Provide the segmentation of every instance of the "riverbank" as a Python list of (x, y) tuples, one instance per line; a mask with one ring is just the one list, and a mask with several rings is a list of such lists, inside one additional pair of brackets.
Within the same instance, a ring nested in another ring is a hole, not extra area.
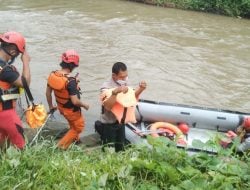
[[(34, 142), (38, 141), (40, 144), (45, 140), (49, 140), (53, 139), (53, 140), (57, 141), (64, 136), (67, 131), (68, 131), (68, 127), (67, 123), (62, 122), (58, 121), (48, 121), (42, 130), (39, 133), (40, 128), (34, 129), (31, 128), (27, 126), (27, 125), (24, 121), (23, 123), (24, 127), (24, 131), (27, 143), (28, 146), (29, 144), (29, 143), (33, 141), (34, 137), (35, 138)], [(89, 147), (93, 147), (100, 145), (100, 138), (98, 134), (94, 132), (89, 133), (85, 133), (83, 132), (80, 136), (80, 142), (79, 142), (82, 146)], [(39, 134), (40, 135), (36, 136), (38, 132)]]
[(157, 138), (159, 139), (148, 139), (151, 145), (150, 149), (146, 146), (134, 146), (127, 148), (125, 152), (115, 153), (112, 149), (106, 148), (103, 153), (100, 147), (88, 148), (73, 145), (69, 150), (63, 151), (56, 148), (55, 142), (51, 141), (44, 141), (31, 147), (27, 147), (22, 152), (12, 148), (7, 149), (5, 153), (0, 154), (0, 183), (1, 189), (69, 189), (133, 189), (137, 190), (148, 189), (153, 189), (157, 190), (164, 189), (197, 189), (198, 186), (201, 189), (249, 189), (249, 175), (250, 167), (248, 155), (239, 158), (237, 155), (228, 156), (232, 154), (227, 149), (217, 156), (211, 156), (201, 153), (190, 156), (183, 149), (178, 149), (165, 139)]
[(205, 0), (191, 0), (187, 1), (179, 0), (128, 0), (147, 4), (151, 5), (162, 6), (160, 7), (176, 8), (181, 9), (198, 11), (224, 15), (241, 18), (250, 18), (250, 0), (241, 0), (237, 1), (227, 0), (213, 0), (209, 1)]

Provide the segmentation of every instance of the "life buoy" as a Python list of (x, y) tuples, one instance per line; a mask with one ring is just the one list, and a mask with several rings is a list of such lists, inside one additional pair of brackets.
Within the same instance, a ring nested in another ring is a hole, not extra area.
[[(169, 132), (169, 131), (175, 134), (177, 139), (177, 144), (186, 145), (187, 145), (187, 143), (184, 138), (185, 137), (181, 130), (176, 126), (172, 124), (165, 122), (156, 122), (152, 124), (150, 128), (151, 131), (155, 131), (160, 129), (165, 130), (167, 131), (165, 132)], [(159, 137), (159, 135), (157, 132), (155, 133), (150, 134), (154, 137)]]

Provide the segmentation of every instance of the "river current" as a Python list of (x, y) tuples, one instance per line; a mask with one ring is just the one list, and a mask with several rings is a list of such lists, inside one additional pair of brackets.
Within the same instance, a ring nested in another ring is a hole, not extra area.
[[(70, 1), (60, 0), (56, 1), (10, 0), (0, 0), (0, 33), (10, 30), (15, 30), (22, 33), (27, 40), (27, 48), (32, 58), (31, 67), (32, 78), (31, 89), (37, 102), (46, 103), (45, 95), (46, 81), (49, 72), (59, 68), (61, 53), (67, 49), (75, 48), (80, 53), (80, 67), (75, 71), (80, 73), (80, 85), (83, 91), (82, 100), (90, 104), (90, 111), (84, 111), (87, 124), (85, 132), (87, 134), (93, 131), (93, 122), (99, 118), (100, 106), (98, 95), (101, 84), (111, 76), (111, 67), (116, 61), (121, 61), (127, 64), (129, 73), (129, 80), (133, 86), (137, 86), (140, 80), (147, 80), (148, 87), (140, 98), (158, 101), (202, 106), (250, 112), (250, 20), (240, 19), (203, 13), (157, 7), (120, 0), (78, 0)], [(14, 65), (21, 69), (21, 62), (19, 58)], [(58, 113), (57, 119), (62, 120)], [(24, 108), (25, 103), (23, 98)]]

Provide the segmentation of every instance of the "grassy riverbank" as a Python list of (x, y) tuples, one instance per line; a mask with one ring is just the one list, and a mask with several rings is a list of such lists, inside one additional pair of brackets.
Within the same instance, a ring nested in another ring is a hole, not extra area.
[(141, 2), (143, 3), (161, 6), (168, 7), (184, 9), (191, 10), (207, 12), (226, 15), (228, 16), (239, 17), (250, 18), (250, 0), (209, 0), (211, 1), (205, 0), (129, 0), (132, 1)]
[(178, 149), (167, 140), (161, 138), (155, 139), (149, 138), (149, 142), (153, 145), (151, 148), (139, 146), (128, 148), (125, 152), (119, 153), (112, 152), (112, 149), (106, 149), (106, 152), (102, 152), (100, 148), (92, 149), (88, 149), (74, 145), (67, 151), (63, 151), (56, 149), (53, 141), (45, 141), (41, 144), (31, 147), (27, 147), (24, 151), (20, 152), (12, 148), (1, 154), (0, 163), (0, 183), (1, 189), (63, 189), (137, 189), (155, 189), (170, 189), (174, 190), (181, 189), (240, 189), (242, 190), (250, 188), (250, 160), (246, 155), (240, 158), (236, 155), (230, 156), (232, 152), (228, 151), (223, 151), (217, 156), (210, 156), (204, 153), (200, 153), (190, 156), (183, 150)]

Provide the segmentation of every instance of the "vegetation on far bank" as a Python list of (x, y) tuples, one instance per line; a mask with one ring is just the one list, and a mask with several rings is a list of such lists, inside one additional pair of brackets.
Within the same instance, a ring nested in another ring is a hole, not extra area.
[(171, 7), (176, 8), (191, 10), (207, 12), (225, 15), (229, 16), (238, 17), (250, 18), (250, 0), (129, 0), (139, 2), (156, 5), (167, 7)]
[(225, 190), (242, 189), (250, 189), (250, 159), (246, 153), (240, 157), (232, 152), (232, 149), (225, 150), (221, 150), (218, 155), (209, 155), (203, 152), (189, 156), (186, 151), (176, 148), (172, 142), (165, 138), (161, 138), (153, 139), (152, 137), (147, 139), (152, 146), (138, 146), (127, 148), (125, 152), (117, 153), (108, 147), (104, 153), (101, 149), (88, 149), (73, 145), (69, 150), (65, 151), (57, 149), (53, 141), (44, 141), (40, 144), (37, 144), (22, 151), (18, 151), (13, 148), (9, 148), (0, 154), (0, 185), (2, 190), (13, 189), (27, 190), (28, 189), (85, 189), (89, 190), (100, 189), (111, 189), (160, 190), (168, 189), (173, 190), (208, 189)]

